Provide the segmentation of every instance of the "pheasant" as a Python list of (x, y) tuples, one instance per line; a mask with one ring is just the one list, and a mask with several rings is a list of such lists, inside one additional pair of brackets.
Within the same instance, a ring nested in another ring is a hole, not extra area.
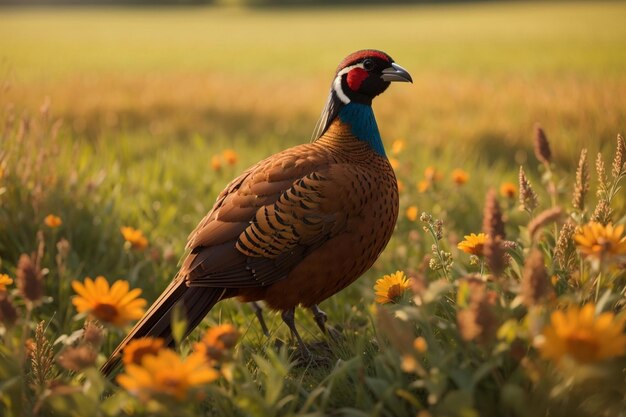
[(375, 50), (360, 50), (349, 55), (339, 64), (332, 82), (329, 97), (315, 130), (312, 142), (291, 148), (271, 156), (246, 170), (220, 193), (213, 207), (190, 235), (187, 245), (188, 253), (177, 275), (115, 350), (102, 368), (106, 375), (119, 363), (122, 350), (133, 339), (150, 336), (163, 338), (172, 344), (171, 317), (175, 305), (181, 304), (187, 320), (187, 334), (198, 325), (217, 302), (234, 296), (245, 302), (264, 301), (270, 308), (281, 311), (281, 316), (303, 351), (308, 352), (295, 326), (294, 313), (297, 305), (311, 309), (320, 328), (325, 331), (326, 315), (318, 308), (318, 304), (349, 285), (370, 268), (388, 243), (398, 217), (398, 191), (395, 175), (387, 158), (371, 105), (373, 99), (387, 89), (392, 81), (412, 82), (411, 76), (386, 53)]

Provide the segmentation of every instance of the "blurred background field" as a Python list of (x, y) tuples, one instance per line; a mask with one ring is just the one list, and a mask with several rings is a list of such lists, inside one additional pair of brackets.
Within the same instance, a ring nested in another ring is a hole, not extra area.
[(394, 89), (375, 104), (384, 138), (405, 137), (409, 142), (430, 148), (477, 146), (485, 155), (512, 156), (511, 148), (525, 144), (533, 123), (539, 120), (553, 137), (557, 156), (571, 163), (580, 143), (599, 145), (611, 140), (626, 118), (622, 96), (626, 91), (626, 29), (622, 23), (626, 10), (624, 2), (532, 3), (520, 2), (414, 6), (269, 9), (211, 8), (98, 8), (0, 9), (0, 69), (8, 84), (2, 101), (14, 103), (20, 111), (37, 107), (47, 95), (51, 98), (54, 114), (63, 118), (66, 126), (83, 138), (109, 137), (119, 143), (120, 132), (146, 133), (171, 147), (195, 134), (208, 138), (242, 136), (253, 142), (266, 144), (280, 138), (279, 148), (307, 140), (326, 96), (334, 67), (348, 51), (372, 47), (386, 50), (413, 73), (416, 84), (408, 89)]
[[(56, 152), (50, 159), (55, 176), (98, 176), (100, 182), (113, 181), (119, 194), (116, 206), (147, 230), (174, 244), (178, 255), (186, 234), (211, 205), (217, 192), (242, 169), (283, 148), (308, 141), (325, 100), (335, 65), (350, 51), (368, 47), (384, 49), (412, 73), (415, 83), (407, 88), (394, 87), (373, 103), (380, 128), (388, 146), (398, 138), (407, 144), (397, 159), (403, 164), (396, 171), (406, 186), (403, 204), (423, 206), (432, 204), (415, 190), (426, 166), (436, 166), (447, 175), (455, 166), (471, 172), (473, 189), (483, 191), (505, 180), (515, 181), (517, 167), (529, 160), (533, 123), (540, 122), (549, 135), (555, 159), (566, 168), (574, 169), (581, 146), (588, 147), (591, 155), (612, 148), (615, 136), (626, 123), (626, 26), (622, 24), (626, 11), (625, 2), (497, 2), (408, 6), (263, 9), (201, 7), (183, 8), (121, 8), (103, 7), (67, 8), (0, 8), (1, 110), (15, 123), (46, 108), (51, 120), (61, 119)], [(211, 158), (227, 148), (233, 148), (240, 154), (236, 165), (219, 174), (210, 169)], [(462, 217), (461, 222), (477, 225), (480, 220)]]
[[(361, 281), (323, 304), (333, 322), (347, 329), (348, 341), (335, 354), (347, 360), (364, 351), (371, 353), (372, 316), (364, 304), (372, 303), (374, 279), (400, 269), (417, 269), (432, 244), (424, 236), (415, 214), (426, 210), (445, 220), (449, 232), (445, 239), (453, 249), (465, 234), (479, 231), (485, 192), (508, 181), (516, 184), (518, 168), (523, 163), (535, 185), (541, 181), (532, 149), (533, 124), (540, 122), (549, 137), (556, 167), (554, 174), (560, 199), (569, 201), (580, 148), (587, 147), (592, 164), (598, 150), (612, 156), (616, 135), (626, 127), (626, 2), (508, 2), (296, 8), (189, 7), (92, 7), (0, 8), (0, 181), (0, 272), (13, 273), (20, 253), (33, 253), (44, 241), (51, 271), (48, 293), (58, 301), (43, 306), (40, 313), (57, 335), (75, 330), (68, 281), (86, 276), (128, 279), (150, 303), (174, 274), (188, 234), (208, 210), (226, 183), (252, 164), (286, 147), (308, 142), (327, 95), (335, 66), (348, 53), (361, 48), (382, 48), (413, 75), (414, 85), (395, 85), (373, 103), (379, 126), (401, 182), (401, 217), (393, 240), (373, 269)], [(228, 321), (247, 331), (245, 343), (258, 351), (274, 343), (262, 336), (247, 307), (230, 301), (211, 313), (209, 323)], [(348, 405), (366, 409), (368, 403), (338, 382), (325, 406), (331, 409)], [(119, 232), (121, 225), (141, 229), (150, 243), (146, 252), (130, 251)], [(305, 389), (334, 382), (323, 368), (286, 382)], [(507, 229), (516, 237), (528, 217), (508, 204)], [(298, 316), (307, 339), (320, 337), (310, 315)], [(287, 331), (276, 314), (269, 314), (271, 331), (287, 340)], [(57, 270), (60, 238), (72, 243), (63, 268)], [(41, 223), (47, 214), (60, 215), (64, 225), (50, 231)], [(418, 189), (428, 166), (437, 171), (430, 189)], [(470, 177), (458, 187), (450, 176), (454, 169), (463, 169)], [(618, 220), (624, 212), (623, 195), (613, 201)], [(225, 150), (234, 150), (229, 161), (222, 156)], [(544, 202), (550, 199), (545, 191), (538, 190)]]

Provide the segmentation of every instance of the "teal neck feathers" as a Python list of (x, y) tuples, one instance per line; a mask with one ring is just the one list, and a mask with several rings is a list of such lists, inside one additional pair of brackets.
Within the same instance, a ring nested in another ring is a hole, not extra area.
[(342, 122), (349, 125), (354, 136), (358, 139), (365, 142), (379, 155), (386, 157), (385, 151), (372, 108), (370, 105), (352, 102), (343, 106), (339, 111), (338, 116)]

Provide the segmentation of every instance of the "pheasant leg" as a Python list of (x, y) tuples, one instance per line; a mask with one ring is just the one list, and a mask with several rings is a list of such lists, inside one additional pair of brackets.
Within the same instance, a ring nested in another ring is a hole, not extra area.
[(263, 312), (261, 306), (256, 302), (251, 302), (248, 304), (250, 304), (261, 326), (263, 333), (266, 337), (269, 337), (269, 332), (263, 316)]
[(311, 353), (304, 343), (296, 328), (295, 323), (295, 308), (291, 308), (293, 309), (285, 310), (281, 313), (281, 317), (286, 324), (289, 328), (292, 334), (296, 338), (303, 358), (307, 359), (311, 358)]
[(328, 317), (326, 313), (319, 308), (317, 303), (310, 308), (313, 313), (315, 321), (323, 334), (327, 334), (334, 340), (338, 340), (340, 337), (340, 333), (336, 329), (331, 326), (327, 326), (326, 324)]

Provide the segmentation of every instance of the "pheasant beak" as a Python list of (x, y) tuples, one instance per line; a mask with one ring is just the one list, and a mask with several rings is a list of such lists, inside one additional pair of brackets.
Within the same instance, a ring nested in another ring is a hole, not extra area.
[(382, 71), (381, 79), (388, 82), (398, 81), (401, 82), (413, 82), (412, 78), (408, 72), (403, 68), (399, 65), (393, 62), (390, 67), (383, 70)]

